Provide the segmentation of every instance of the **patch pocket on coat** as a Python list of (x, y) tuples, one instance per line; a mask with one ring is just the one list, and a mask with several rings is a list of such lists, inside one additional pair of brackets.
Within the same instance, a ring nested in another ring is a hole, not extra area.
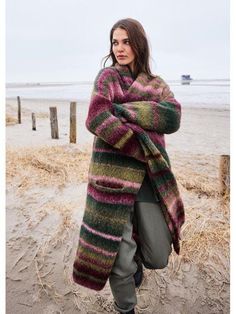
[(124, 191), (124, 186), (120, 183), (111, 182), (99, 179), (100, 180), (91, 180), (89, 183), (94, 186), (97, 190), (110, 193), (119, 193)]

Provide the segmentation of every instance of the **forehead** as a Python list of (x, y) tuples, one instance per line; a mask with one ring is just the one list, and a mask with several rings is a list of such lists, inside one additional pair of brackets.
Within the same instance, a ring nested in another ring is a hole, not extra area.
[(128, 34), (127, 31), (121, 28), (118, 28), (114, 30), (112, 38), (114, 39), (121, 40), (127, 38), (128, 38)]

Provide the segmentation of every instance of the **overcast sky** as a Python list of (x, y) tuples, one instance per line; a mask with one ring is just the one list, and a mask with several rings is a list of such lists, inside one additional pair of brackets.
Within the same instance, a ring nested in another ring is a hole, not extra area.
[(6, 0), (6, 82), (55, 82), (93, 80), (101, 66), (101, 60), (109, 52), (109, 33), (112, 26), (118, 19), (129, 17), (139, 20), (145, 29), (150, 43), (152, 60), (151, 65), (154, 73), (161, 75), (165, 79), (179, 79), (181, 74), (190, 74), (194, 78), (229, 78), (229, 0), (121, 0), (117, 1), (105, 0)]

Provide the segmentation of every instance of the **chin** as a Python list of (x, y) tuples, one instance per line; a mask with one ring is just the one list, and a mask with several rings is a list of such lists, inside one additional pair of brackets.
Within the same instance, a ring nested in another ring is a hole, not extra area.
[(129, 63), (129, 62), (121, 60), (118, 60), (120, 61), (116, 61), (121, 65), (128, 65)]

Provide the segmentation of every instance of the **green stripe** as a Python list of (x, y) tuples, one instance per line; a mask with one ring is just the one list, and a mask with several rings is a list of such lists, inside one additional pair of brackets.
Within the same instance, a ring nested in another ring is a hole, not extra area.
[[(117, 80), (113, 73), (106, 73), (105, 76), (102, 81), (100, 77), (103, 71), (106, 71), (106, 67), (105, 69), (100, 70), (95, 80), (94, 88), (94, 92), (98, 91), (98, 84), (103, 87), (102, 91), (102, 95), (109, 98), (109, 87), (110, 83), (118, 81)], [(99, 82), (100, 81), (102, 82)]]
[[(111, 137), (112, 133), (113, 135), (114, 133), (119, 126), (121, 126), (121, 123), (119, 119), (118, 119), (116, 120), (115, 120), (109, 123), (109, 125), (105, 127), (103, 127), (100, 133), (100, 136), (106, 139)], [(110, 118), (111, 114), (110, 113), (108, 118)]]
[(85, 211), (83, 221), (92, 228), (96, 230), (97, 231), (102, 232), (106, 234), (109, 234), (120, 237), (121, 236), (123, 231), (124, 221), (127, 221), (127, 219), (123, 219), (125, 218), (119, 220), (117, 219), (114, 221), (113, 219), (113, 223), (111, 222), (108, 224), (103, 217), (103, 216), (98, 217), (97, 215), (95, 216), (93, 211)]
[(88, 202), (86, 204), (86, 209), (85, 213), (90, 213), (88, 214), (93, 215), (94, 219), (100, 220), (102, 216), (103, 222), (109, 225), (115, 225), (118, 223), (123, 223), (123, 224), (127, 222), (127, 215), (126, 213), (128, 210), (123, 211), (123, 216), (117, 215), (116, 216), (112, 214), (110, 208), (109, 211), (107, 209), (103, 211), (101, 210), (98, 211), (96, 207), (94, 208), (90, 208)]
[(95, 162), (104, 163), (102, 164), (107, 164), (124, 167), (124, 168), (128, 168), (127, 167), (139, 170), (143, 170), (143, 166), (141, 169), (139, 162), (138, 164), (135, 159), (131, 157), (125, 156), (125, 158), (121, 158), (124, 156), (115, 152), (94, 152), (92, 155), (92, 160)]
[(97, 260), (97, 259), (102, 263), (106, 264), (108, 266), (113, 264), (114, 259), (115, 258), (111, 256), (101, 255), (101, 253), (97, 253), (93, 251), (90, 251), (92, 250), (81, 246), (80, 245), (77, 254), (77, 258), (80, 254), (80, 253), (85, 255), (89, 258), (91, 258)]
[(96, 201), (92, 196), (88, 195), (87, 196), (86, 203), (86, 207), (88, 206), (92, 209), (98, 212), (100, 213), (98, 214), (104, 215), (107, 217), (109, 217), (125, 219), (126, 215), (130, 212), (132, 206), (128, 205), (118, 204), (109, 204), (101, 202)]
[(81, 225), (80, 233), (80, 237), (83, 239), (87, 242), (97, 247), (98, 248), (104, 249), (110, 252), (117, 252), (120, 242), (115, 242), (111, 240), (106, 239), (94, 234), (93, 234), (86, 229), (82, 226)]
[(157, 145), (155, 142), (155, 145), (160, 152), (164, 159), (165, 159), (169, 166), (170, 168), (170, 161), (167, 153), (164, 147), (157, 143)]
[(99, 125), (100, 126), (109, 116), (109, 113), (107, 111), (103, 111), (105, 112), (102, 112), (93, 119), (90, 123), (90, 128), (95, 131)]
[(103, 175), (118, 178), (116, 179), (121, 179), (132, 182), (137, 183), (141, 183), (145, 174), (145, 170), (140, 171), (139, 169), (134, 169), (132, 168), (119, 166), (106, 164), (102, 164), (94, 162), (93, 164), (92, 162), (90, 169), (90, 173), (93, 175)]
[[(165, 101), (159, 103), (165, 107), (160, 114), (162, 116), (162, 120), (164, 133), (168, 134), (174, 132), (179, 128), (180, 120), (180, 112), (176, 109), (176, 105), (170, 102), (163, 102)], [(168, 111), (167, 109), (168, 107)]]
[(109, 274), (110, 272), (110, 271), (105, 269), (104, 267), (100, 266), (96, 265), (98, 264), (93, 264), (93, 263), (88, 261), (84, 261), (82, 258), (80, 261), (80, 265), (84, 265), (91, 268), (92, 269), (98, 272), (101, 272), (103, 274)]

